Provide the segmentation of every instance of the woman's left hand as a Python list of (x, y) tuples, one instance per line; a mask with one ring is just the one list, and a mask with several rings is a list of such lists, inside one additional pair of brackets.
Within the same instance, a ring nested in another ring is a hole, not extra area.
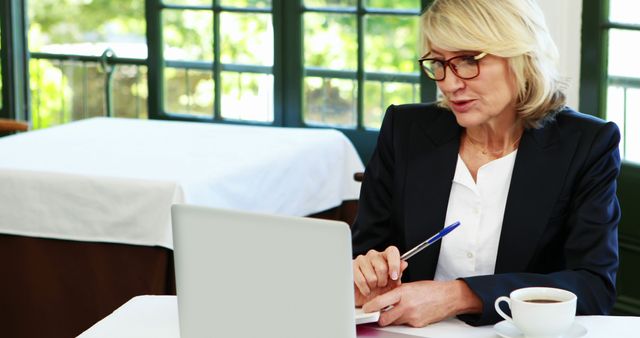
[(380, 295), (363, 305), (363, 311), (368, 312), (375, 312), (393, 306), (388, 311), (382, 311), (378, 323), (382, 326), (394, 324), (405, 324), (415, 327), (422, 327), (462, 313), (479, 313), (482, 308), (482, 302), (469, 288), (465, 282), (460, 280), (451, 281), (421, 281), (406, 283), (384, 294)]

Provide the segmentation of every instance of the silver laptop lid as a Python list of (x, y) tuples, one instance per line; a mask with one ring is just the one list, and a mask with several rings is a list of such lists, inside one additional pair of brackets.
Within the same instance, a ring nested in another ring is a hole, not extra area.
[(354, 309), (350, 230), (346, 223), (308, 218), (275, 216), (175, 204), (172, 208), (173, 240), (181, 338), (207, 337), (288, 338), (352, 338), (356, 336)]

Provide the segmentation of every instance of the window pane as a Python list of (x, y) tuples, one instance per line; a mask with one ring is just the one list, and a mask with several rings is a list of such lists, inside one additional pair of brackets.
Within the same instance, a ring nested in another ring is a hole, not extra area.
[(366, 7), (384, 8), (391, 9), (411, 9), (420, 10), (420, 0), (366, 0)]
[(640, 13), (640, 2), (637, 0), (610, 0), (610, 11), (609, 13), (610, 21), (620, 23), (640, 23), (640, 18), (637, 13)]
[[(262, 8), (270, 8), (272, 4), (272, 0), (221, 0), (220, 3), (221, 6), (243, 7)], [(208, 1), (211, 3), (211, 0)]]
[(621, 148), (621, 153), (626, 160), (640, 162), (640, 142), (637, 142), (637, 136), (640, 132), (640, 114), (635, 113), (640, 111), (640, 101), (637, 97), (640, 93), (640, 69), (635, 52), (635, 45), (628, 43), (632, 41), (640, 41), (640, 31), (635, 31), (612, 29), (609, 32), (609, 53), (608, 60), (609, 88), (607, 98), (607, 111), (606, 116), (608, 120), (614, 121), (620, 126), (622, 135)]
[[(28, 48), (31, 53), (40, 52), (53, 54), (99, 56), (110, 49), (116, 57), (145, 59), (147, 55), (144, 1), (115, 0), (103, 1), (40, 0), (27, 2), (28, 20)], [(37, 129), (90, 117), (107, 115), (107, 96), (105, 83), (108, 73), (96, 62), (67, 61), (63, 55), (59, 60), (38, 59), (37, 55), (32, 54), (30, 60), (31, 117), (33, 128)], [(131, 87), (134, 83), (127, 74), (132, 72), (128, 69), (133, 66), (116, 65), (112, 78), (111, 107), (116, 116), (121, 113), (127, 116), (136, 115), (136, 104), (131, 103), (139, 97), (131, 95)], [(146, 114), (146, 85), (138, 83), (138, 88), (144, 87), (145, 97), (143, 105)], [(130, 96), (125, 99), (123, 95)]]
[(163, 29), (164, 57), (168, 60), (196, 60), (213, 61), (213, 11), (179, 10), (164, 10), (162, 14), (163, 18)]
[(178, 5), (203, 6), (211, 6), (213, 1), (211, 0), (162, 0), (162, 4)]
[(213, 117), (214, 94), (214, 83), (211, 71), (204, 71), (189, 69), (165, 68), (164, 103), (166, 112), (185, 114), (207, 117)]
[(389, 16), (375, 15), (366, 17), (365, 27), (365, 71), (400, 72), (418, 72), (418, 43), (419, 35), (418, 28), (419, 18), (416, 16)]
[(270, 74), (257, 74), (230, 72), (224, 72), (221, 74), (222, 80), (222, 117), (228, 119), (267, 122), (273, 122), (273, 76)]
[(625, 150), (624, 155), (627, 160), (640, 163), (640, 144), (638, 136), (640, 133), (640, 109), (640, 88), (637, 87), (632, 89), (628, 89), (626, 97), (627, 101), (625, 112), (626, 112), (625, 136), (624, 140), (625, 146)]
[(106, 116), (106, 109), (105, 78), (102, 69), (94, 62), (56, 61), (30, 59), (30, 76), (32, 111), (32, 123), (34, 129), (44, 128), (72, 121), (98, 116)]
[(420, 96), (419, 85), (408, 83), (369, 81), (365, 81), (364, 106), (364, 126), (368, 129), (379, 129), (387, 107), (392, 104), (399, 104), (419, 102)]
[(309, 67), (319, 67), (344, 70), (353, 70), (357, 69), (357, 42), (356, 19), (354, 15), (315, 13), (304, 13), (304, 40), (305, 66)]
[(304, 0), (304, 5), (310, 7), (355, 7), (357, 3), (357, 0)]
[(64, 54), (101, 55), (106, 48), (111, 48), (117, 56), (135, 58), (146, 58), (146, 31), (144, 7), (144, 1), (116, 0), (106, 1), (37, 0), (27, 2), (29, 19), (28, 38), (30, 52), (43, 52)]
[(147, 73), (147, 67), (130, 65), (119, 65), (116, 69), (113, 76), (112, 98), (113, 114), (115, 117), (136, 118), (144, 119), (148, 118), (147, 102), (148, 98)]
[(52, 61), (32, 59), (30, 61), (30, 84), (31, 90), (30, 94), (31, 98), (31, 121), (33, 129), (44, 128), (61, 123), (59, 117), (59, 113), (64, 103), (60, 100), (64, 98), (61, 85), (62, 81), (62, 73), (59, 67), (53, 65)]
[(608, 74), (611, 76), (620, 76), (640, 78), (640, 68), (635, 44), (629, 43), (632, 41), (640, 41), (640, 31), (634, 31), (615, 29), (611, 29), (609, 33), (609, 43)]
[(625, 87), (625, 86), (612, 85), (608, 87), (607, 100), (607, 119), (616, 123), (620, 128), (621, 135), (620, 150), (621, 154), (626, 160), (640, 163), (640, 142), (637, 141), (637, 137), (640, 133), (640, 114), (636, 114), (640, 109), (640, 80), (638, 86), (634, 88)]
[(311, 125), (327, 125), (354, 128), (357, 124), (357, 115), (356, 111), (357, 97), (357, 82), (353, 80), (336, 79), (330, 78), (306, 77), (304, 85), (304, 122)]
[(248, 64), (269, 66), (273, 66), (273, 32), (270, 14), (246, 14), (222, 13), (220, 17), (221, 31), (221, 59), (222, 63)]
[(624, 156), (625, 149), (624, 148), (624, 139), (625, 135), (624, 131), (625, 117), (625, 88), (621, 86), (611, 85), (608, 86), (607, 99), (607, 120), (615, 122), (619, 126), (621, 134), (620, 151), (621, 155)]

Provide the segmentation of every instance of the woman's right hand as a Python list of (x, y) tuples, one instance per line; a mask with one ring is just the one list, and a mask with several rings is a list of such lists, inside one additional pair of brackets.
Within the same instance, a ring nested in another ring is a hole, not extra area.
[(400, 260), (400, 254), (398, 248), (394, 246), (390, 246), (382, 252), (371, 250), (365, 255), (360, 255), (353, 260), (353, 268), (355, 288), (355, 305), (360, 306), (377, 296), (398, 287), (401, 283), (402, 272), (407, 268), (408, 262)]

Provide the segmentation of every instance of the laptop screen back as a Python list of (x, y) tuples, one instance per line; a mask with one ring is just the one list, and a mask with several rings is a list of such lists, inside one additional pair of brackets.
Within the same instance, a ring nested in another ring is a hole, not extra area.
[(355, 338), (355, 327), (350, 232), (347, 223), (307, 218), (275, 216), (175, 204), (172, 208), (174, 254), (181, 338), (208, 337), (322, 338), (333, 337)]

